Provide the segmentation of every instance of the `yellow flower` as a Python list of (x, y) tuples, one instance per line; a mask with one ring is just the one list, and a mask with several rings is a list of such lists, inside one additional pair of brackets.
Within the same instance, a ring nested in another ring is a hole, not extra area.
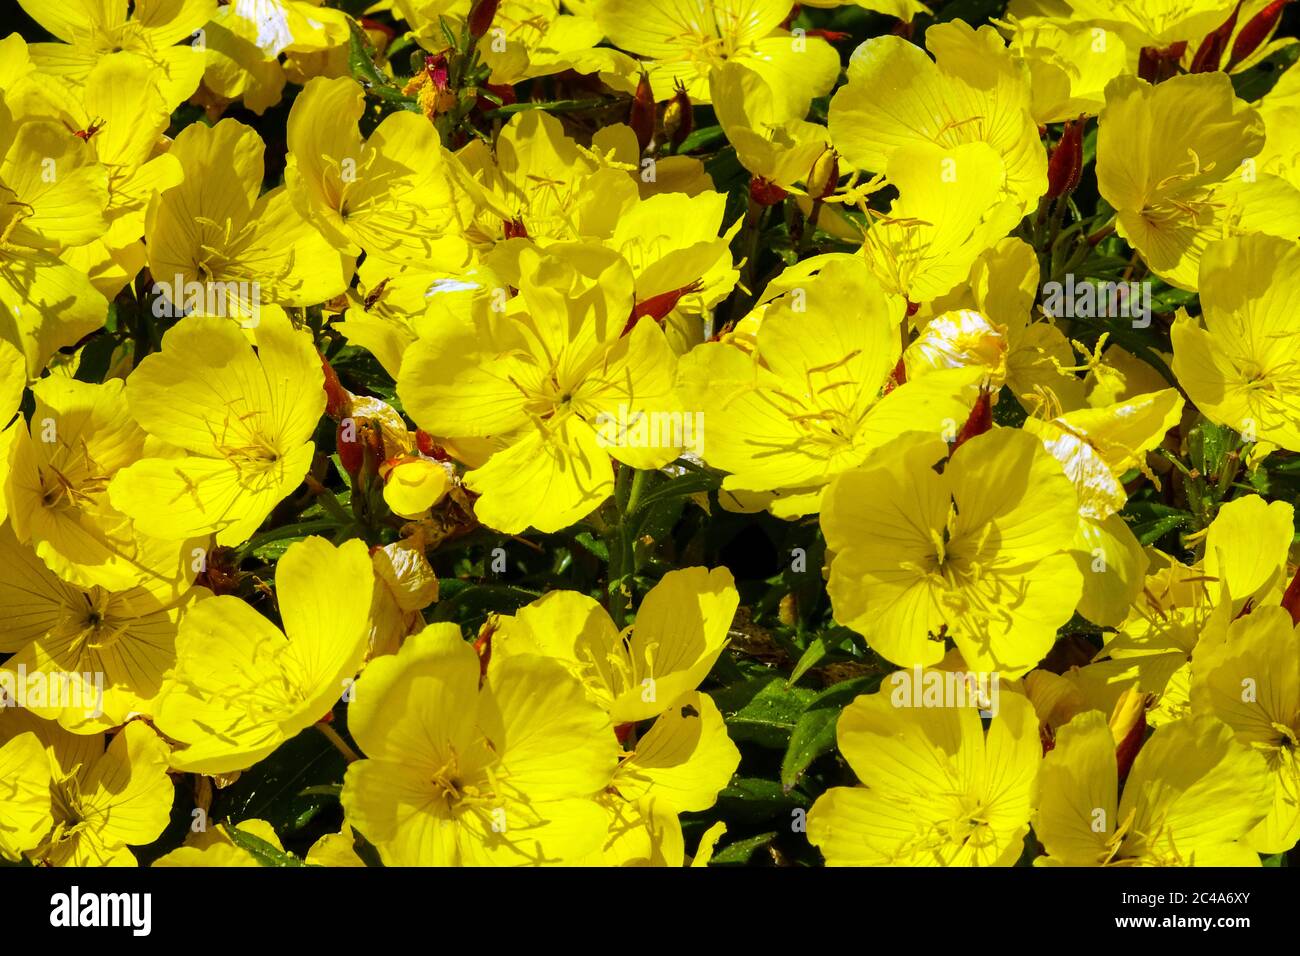
[(234, 0), (222, 21), (228, 29), (259, 48), (267, 58), (274, 57), (286, 51), (306, 52), (327, 49), (347, 42), (349, 34), (349, 18), (342, 11), (325, 7), (322, 0)]
[(198, 603), (182, 619), (176, 641), (177, 663), (155, 706), (158, 729), (180, 744), (170, 760), (175, 769), (213, 774), (245, 769), (272, 753), (280, 745), (325, 716), (350, 687), (367, 650), (373, 573), (365, 545), (356, 538), (337, 548), (314, 536), (291, 545), (276, 567), (276, 590), (283, 632), (238, 598), (222, 595)]
[(404, 518), (418, 518), (443, 499), (453, 484), (450, 468), (446, 463), (416, 455), (399, 458), (394, 462), (385, 465), (383, 496), (393, 513)]
[(142, 532), (169, 539), (216, 533), (218, 544), (240, 545), (256, 530), (278, 502), (300, 484), (312, 461), (314, 446), (310, 439), (326, 406), (321, 362), (308, 334), (293, 329), (287, 318), (266, 315), (254, 331), (258, 347), (256, 355), (239, 328), (228, 319), (188, 316), (164, 335), (161, 351), (147, 357), (131, 375), (126, 391), (131, 413), (151, 437), (171, 448), (165, 456), (144, 458), (115, 475), (108, 489), (114, 505), (133, 517)]
[(1287, 557), (1293, 534), (1293, 507), (1285, 502), (1268, 502), (1256, 495), (1248, 495), (1223, 504), (1205, 536), (1204, 558), (1190, 567), (1155, 551), (1149, 554), (1157, 566), (1144, 580), (1141, 592), (1116, 632), (1104, 635), (1105, 645), (1097, 658), (1111, 658), (1091, 666), (1105, 669), (1111, 682), (1138, 681), (1143, 690), (1156, 695), (1157, 700), (1147, 719), (1155, 727), (1188, 713), (1193, 654), (1221, 642), (1230, 623), (1247, 608), (1279, 604), (1286, 582)]
[(54, 823), (37, 848), (27, 854), (34, 862), (55, 866), (137, 866), (129, 847), (147, 845), (159, 837), (168, 823), (175, 792), (167, 773), (168, 746), (145, 722), (131, 721), (107, 743), (102, 735), (75, 736), (54, 724), (21, 714), (6, 714), (0, 725), (0, 741), (32, 732), (41, 740), (50, 780), (45, 797)]
[(1012, 30), (1009, 45), (1015, 55), (1026, 63), (1030, 74), (1031, 114), (1039, 125), (1072, 120), (1083, 114), (1096, 115), (1104, 105), (1104, 91), (1108, 82), (1128, 70), (1128, 48), (1119, 33), (1100, 27), (1092, 27), (1075, 22), (1057, 22), (1035, 18), (1026, 23), (1009, 16)]
[(10, 861), (17, 861), (40, 844), (53, 825), (50, 796), (51, 771), (44, 745), (34, 733), (24, 732), (5, 740), (0, 747), (0, 857)]
[(62, 77), (77, 86), (85, 85), (95, 65), (103, 57), (119, 51), (130, 51), (151, 61), (170, 113), (194, 91), (202, 76), (204, 63), (202, 28), (217, 11), (217, 0), (177, 0), (134, 5), (115, 0), (88, 0), (71, 4), (53, 0), (18, 0), (30, 16), (61, 42), (31, 44), (31, 58), (40, 70)]
[(348, 767), (341, 798), (348, 821), (374, 844), (388, 865), (532, 865), (578, 861), (599, 847), (604, 831), (604, 814), (593, 798), (607, 785), (616, 766), (616, 741), (606, 715), (588, 698), (581, 684), (557, 662), (526, 654), (502, 662), (483, 680), (479, 658), (453, 625), (439, 623), (408, 639), (398, 654), (374, 659), (357, 683), (355, 700), (349, 708), (349, 729), (366, 756)]
[(1300, 321), (1293, 309), (1297, 294), (1292, 290), (1300, 263), (1300, 246), (1293, 241), (1262, 235), (1250, 235), (1211, 244), (1201, 262), (1201, 325), (1183, 316), (1176, 322), (1171, 334), (1174, 347), (1173, 371), (1193, 402), (1210, 420), (1239, 431), (1247, 441), (1270, 442), (1292, 451), (1300, 451)]
[(1047, 421), (1031, 418), (1025, 421), (1025, 430), (1039, 437), (1050, 454), (1059, 461), (1078, 492), (1080, 522), (1074, 544), (1085, 587), (1078, 611), (1092, 622), (1111, 627), (1123, 621), (1142, 586), (1148, 563), (1132, 530), (1119, 514), (1128, 497), (1120, 478), (1132, 468), (1146, 469), (1145, 457), (1180, 420), (1184, 402), (1175, 389), (1166, 389), (1109, 406), (1072, 411)]
[(914, 303), (925, 303), (947, 293), (969, 275), (978, 257), (996, 244), (1022, 215), (1016, 203), (1005, 196), (1003, 163), (988, 144), (973, 141), (950, 148), (924, 144), (903, 146), (892, 153), (885, 168), (887, 181), (900, 191), (887, 214), (866, 210), (871, 222), (862, 239), (862, 254), (884, 287)]
[(808, 837), (831, 866), (1011, 866), (1020, 858), (1034, 800), (1041, 753), (1037, 719), (1031, 704), (1019, 693), (1000, 694), (998, 710), (985, 732), (978, 711), (972, 706), (898, 707), (887, 690), (857, 698), (843, 710), (837, 724), (837, 745), (864, 786), (832, 788), (817, 799), (808, 816)]
[(24, 352), (29, 377), (36, 377), (54, 352), (102, 326), (108, 305), (83, 272), (58, 258), (64, 250), (91, 242), (106, 233), (105, 209), (108, 204), (108, 173), (96, 160), (93, 146), (74, 135), (60, 121), (42, 113), (26, 115), (8, 106), (8, 92), (0, 100), (0, 308), (0, 336)]
[(928, 309), (935, 313), (972, 308), (1006, 331), (1006, 383), (1025, 408), (1033, 410), (1042, 405), (1069, 411), (1084, 405), (1084, 383), (1073, 374), (1074, 354), (1067, 338), (1050, 319), (1034, 320), (1034, 305), (1040, 286), (1039, 264), (1032, 247), (1022, 239), (1009, 236), (983, 252), (975, 259), (965, 283), (930, 303)]
[(439, 583), (422, 550), (409, 540), (405, 539), (374, 550), (371, 557), (375, 576), (375, 585), (372, 603), (368, 658), (396, 652), (406, 637), (423, 629), (424, 621), (421, 611), (439, 598)]
[(83, 586), (123, 591), (159, 578), (171, 582), (193, 580), (192, 551), (201, 541), (158, 542), (134, 528), (128, 516), (111, 504), (107, 486), (120, 471), (140, 457), (146, 436), (131, 418), (120, 379), (96, 385), (54, 375), (32, 385), (36, 403), (30, 426), (21, 422), (14, 424), (6, 494), (11, 525), (18, 542), (31, 545), (46, 565), (62, 579)]
[(1028, 71), (1015, 60), (991, 25), (976, 30), (959, 20), (934, 25), (925, 32), (927, 45), (937, 58), (932, 61), (920, 48), (897, 36), (874, 37), (858, 47), (850, 59), (847, 83), (833, 97), (828, 118), (832, 140), (847, 162), (860, 169), (883, 173), (897, 150), (926, 144), (950, 151), (969, 143), (985, 143), (1002, 163), (998, 181), (1003, 197), (1011, 200), (1022, 215), (1035, 207), (1046, 188), (1046, 158), (1031, 111)]
[(1040, 793), (1033, 831), (1048, 854), (1034, 862), (1038, 865), (1100, 866), (1258, 866), (1259, 858), (1242, 840), (1264, 816), (1271, 802), (1271, 784), (1262, 758), (1234, 740), (1230, 727), (1210, 716), (1189, 717), (1164, 725), (1142, 745), (1120, 794), (1115, 742), (1104, 713), (1088, 710), (1060, 729), (1054, 749), (1045, 756), (1040, 776)]
[(1082, 578), (1068, 549), (1078, 521), (1076, 492), (1059, 465), (1032, 436), (1018, 430), (999, 428), (968, 440), (941, 466), (949, 450), (941, 438), (914, 432), (882, 450), (866, 467), (837, 476), (826, 491), (820, 520), (831, 556), (828, 588), (836, 620), (862, 633), (875, 651), (900, 666), (932, 665), (943, 657), (946, 639), (952, 639), (971, 668), (1018, 677), (1028, 671), (1051, 648), (1057, 628), (1070, 618), (1081, 594)]
[(905, 430), (943, 431), (945, 421), (964, 422), (971, 406), (968, 391), (980, 375), (965, 370), (938, 373), (918, 382), (909, 382), (881, 397), (900, 356), (899, 329), (905, 314), (903, 301), (885, 293), (860, 262), (848, 257), (807, 259), (778, 279), (784, 295), (765, 305), (752, 352), (721, 342), (699, 346), (680, 362), (685, 404), (706, 409), (707, 432), (701, 455), (711, 466), (731, 472), (722, 485), (728, 491), (777, 493), (769, 506), (775, 515), (788, 517), (817, 512), (822, 488), (836, 475), (867, 462), (875, 451)]
[(200, 588), (179, 596), (176, 583), (154, 578), (147, 585), (116, 592), (99, 587), (85, 588), (63, 581), (47, 568), (32, 548), (19, 545), (8, 526), (0, 527), (0, 553), (7, 571), (0, 585), (0, 613), (11, 623), (0, 641), (0, 652), (11, 653), (0, 672), (16, 680), (42, 674), (47, 688), (64, 676), (73, 682), (69, 699), (26, 700), (27, 708), (41, 717), (54, 720), (75, 733), (90, 734), (121, 725), (135, 714), (150, 715), (165, 672), (176, 663), (174, 644), (178, 620), (185, 608), (207, 592)]
[[(1235, 0), (1142, 0), (1138, 2), (1114, 2), (1110, 0), (1066, 0), (1065, 6), (1071, 22), (1105, 26), (1118, 32), (1128, 45), (1136, 50), (1145, 47), (1167, 47), (1178, 41), (1190, 41), (1194, 50), (1197, 41), (1222, 24), (1233, 11)], [(1239, 22), (1244, 23), (1248, 17), (1243, 15)], [(1019, 4), (1012, 4), (1013, 12)]]
[(465, 264), (469, 252), (461, 236), (458, 203), (448, 166), (450, 160), (430, 122), (418, 114), (401, 111), (388, 115), (364, 142), (356, 125), (364, 113), (365, 99), (361, 86), (349, 77), (311, 79), (295, 101), (287, 125), (289, 157), (284, 178), (296, 208), (340, 250), (354, 256), (361, 252), (399, 264), (413, 259), (438, 261), (450, 267)]
[(1265, 758), (1272, 787), (1271, 806), (1266, 817), (1245, 838), (1245, 842), (1264, 854), (1285, 853), (1300, 840), (1300, 760), (1297, 756), (1300, 739), (1300, 637), (1287, 611), (1279, 607), (1260, 607), (1230, 625), (1225, 642), (1195, 655), (1191, 695), (1193, 708), (1219, 717), (1235, 732), (1237, 740)]
[(809, 176), (816, 162), (829, 146), (829, 134), (825, 127), (810, 123), (799, 117), (784, 117), (781, 100), (768, 81), (741, 61), (728, 60), (713, 70), (710, 76), (710, 89), (715, 113), (729, 143), (734, 147), (741, 162), (752, 174), (790, 191)]
[(311, 306), (332, 298), (345, 290), (352, 274), (353, 259), (339, 252), (295, 209), (289, 191), (282, 186), (261, 194), (264, 145), (255, 130), (227, 118), (213, 127), (193, 122), (178, 135), (169, 154), (179, 160), (186, 176), (182, 183), (159, 194), (148, 210), (145, 230), (151, 270), (164, 300), (153, 304), (156, 312), (167, 303), (174, 314), (196, 313), (231, 317), (252, 328), (266, 315), (280, 314), (280, 306)]
[[(696, 690), (722, 652), (738, 599), (731, 576), (725, 569), (693, 568), (668, 572), (642, 601), (634, 624), (620, 633), (602, 607), (584, 594), (555, 590), (511, 616), (495, 619), (490, 669), (521, 655), (539, 654), (557, 660), (582, 681), (588, 696), (608, 714), (611, 726), (621, 728), (625, 745), (617, 771), (599, 800), (608, 817), (609, 835), (594, 861), (612, 865), (642, 864), (680, 866), (685, 858), (678, 813), (709, 809), (738, 766), (739, 756), (714, 701)], [(635, 723), (654, 719), (649, 728), (636, 728)]]
[(597, 0), (594, 17), (613, 45), (643, 57), (657, 102), (670, 99), (679, 80), (693, 103), (710, 103), (709, 75), (713, 67), (727, 61), (738, 61), (764, 78), (780, 99), (781, 118), (803, 117), (812, 99), (827, 93), (839, 75), (839, 58), (833, 48), (821, 38), (810, 38), (778, 28), (788, 15), (791, 7), (782, 0)]
[(641, 602), (634, 625), (620, 633), (604, 609), (588, 596), (572, 591), (554, 591), (520, 610), (515, 616), (500, 618), (493, 638), (494, 658), (534, 653), (557, 659), (581, 679), (589, 694), (608, 712), (614, 725), (650, 719), (664, 713), (684, 694), (694, 691), (711, 669), (725, 645), (738, 598), (730, 573), (725, 569), (692, 568), (668, 572)]
[(85, 149), (82, 139), (107, 175), (106, 230), (86, 244), (77, 244), (63, 252), (63, 259), (87, 274), (99, 292), (112, 299), (144, 265), (147, 257), (142, 242), (146, 208), (156, 192), (176, 186), (183, 178), (179, 160), (167, 153), (154, 153), (171, 120), (169, 108), (159, 87), (156, 68), (147, 58), (127, 51), (101, 57), (83, 87), (69, 88), (55, 78), (39, 73), (28, 74), (23, 88), (13, 87), (6, 94), (12, 103), (20, 98), (27, 116), (47, 116), (61, 123), (73, 149)]
[(1097, 175), (1099, 192), (1117, 211), (1116, 229), (1140, 254), (1153, 271), (1172, 285), (1189, 290), (1198, 289), (1198, 266), (1207, 245), (1221, 238), (1253, 231), (1291, 237), (1300, 221), (1300, 191), (1276, 175), (1259, 173), (1248, 160), (1263, 146), (1263, 125), (1257, 113), (1235, 96), (1228, 76), (1217, 73), (1178, 76), (1154, 86), (1134, 77), (1120, 77), (1108, 85), (1097, 138)]
[(480, 521), (500, 531), (515, 534), (531, 526), (543, 531), (557, 531), (588, 515), (613, 492), (612, 458), (635, 468), (658, 468), (677, 457), (681, 440), (668, 428), (650, 427), (677, 406), (673, 393), (674, 357), (657, 322), (643, 316), (625, 336), (633, 308), (632, 274), (625, 261), (607, 249), (573, 246), (563, 258), (524, 253), (518, 294), (501, 314), (494, 312), (473, 323), (445, 326), (411, 346), (404, 356), (398, 390), (402, 403), (420, 427), (437, 438), (499, 438), (500, 448), (464, 478), (467, 487), (480, 494), (475, 511)]

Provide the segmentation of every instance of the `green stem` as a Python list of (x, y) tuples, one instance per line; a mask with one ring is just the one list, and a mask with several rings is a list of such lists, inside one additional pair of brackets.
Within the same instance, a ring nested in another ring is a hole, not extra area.
[(630, 491), (624, 512), (625, 516), (635, 515), (647, 480), (648, 472), (643, 470), (634, 470)]

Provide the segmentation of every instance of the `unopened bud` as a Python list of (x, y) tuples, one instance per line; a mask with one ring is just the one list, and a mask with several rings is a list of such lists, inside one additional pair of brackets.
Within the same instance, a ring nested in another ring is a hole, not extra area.
[(1082, 157), (1083, 131), (1087, 121), (1084, 117), (1065, 123), (1061, 137), (1052, 151), (1048, 165), (1048, 184), (1047, 197), (1053, 199), (1070, 194), (1078, 186), (1081, 176), (1083, 161)]
[(1109, 723), (1116, 746), (1116, 753), (1119, 776), (1121, 780), (1126, 776), (1142, 744), (1146, 729), (1146, 696), (1135, 687), (1130, 687), (1120, 697), (1115, 704)]
[(324, 379), (324, 389), (327, 400), (326, 413), (332, 418), (338, 419), (346, 414), (351, 405), (351, 394), (342, 386), (337, 374), (323, 354), (319, 353)]
[(808, 195), (815, 200), (823, 199), (832, 194), (838, 185), (839, 176), (838, 153), (831, 147), (827, 147), (813, 164), (807, 179)]
[(751, 200), (760, 206), (771, 206), (781, 202), (788, 194), (786, 190), (777, 184), (761, 177), (753, 177), (750, 182), (749, 192)]
[(1249, 20), (1236, 37), (1225, 71), (1230, 70), (1257, 50), (1274, 30), (1281, 16), (1283, 9), (1290, 0), (1274, 0)]
[(499, 0), (474, 0), (469, 13), (467, 21), (470, 36), (475, 39), (486, 35), (494, 20), (499, 4)]
[(1179, 63), (1186, 50), (1187, 40), (1176, 42), (1165, 48), (1143, 47), (1139, 53), (1138, 74), (1140, 78), (1150, 83), (1155, 84), (1171, 77), (1177, 72)]
[(663, 119), (664, 131), (675, 152), (692, 131), (694, 122), (692, 103), (680, 79), (676, 84), (676, 92), (665, 108)]
[(648, 74), (643, 72), (639, 80), (630, 109), (629, 124), (637, 138), (639, 149), (643, 152), (647, 149), (653, 138), (655, 130), (655, 102)]
[(1241, 5), (1239, 0), (1227, 19), (1218, 27), (1205, 36), (1195, 54), (1189, 69), (1190, 74), (1218, 71), (1223, 56), (1236, 25)]

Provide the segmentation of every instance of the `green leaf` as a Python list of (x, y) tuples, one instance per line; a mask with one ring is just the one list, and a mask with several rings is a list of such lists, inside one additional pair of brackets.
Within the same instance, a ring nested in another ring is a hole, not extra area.
[(810, 798), (798, 789), (787, 791), (776, 781), (758, 777), (743, 777), (735, 779), (718, 794), (717, 812), (730, 823), (752, 824), (767, 820), (776, 819), (781, 821), (780, 825), (789, 828), (796, 819), (795, 810), (805, 810), (811, 802)]
[(677, 150), (678, 154), (690, 153), (699, 150), (707, 151), (725, 142), (725, 135), (720, 125), (712, 125), (697, 129), (685, 138)]
[(809, 689), (797, 687), (787, 687), (779, 676), (773, 675), (758, 692), (742, 707), (726, 718), (726, 723), (733, 740), (750, 740), (762, 746), (785, 749), (787, 745), (800, 716), (817, 694)]
[(358, 24), (354, 20), (349, 20), (350, 35), (348, 62), (348, 68), (351, 76), (359, 82), (367, 92), (389, 102), (407, 105), (414, 104), (415, 99), (402, 93), (392, 80), (377, 67), (374, 59), (372, 45)]
[(721, 486), (721, 476), (713, 472), (704, 470), (688, 471), (661, 484), (641, 497), (637, 507), (638, 514), (666, 502), (717, 489)]
[(878, 690), (883, 675), (875, 674), (840, 682), (824, 690), (811, 701), (793, 729), (781, 767), (781, 782), (787, 792), (793, 788), (812, 761), (833, 749), (836, 742), (836, 724), (844, 707), (858, 696)]
[(233, 825), (223, 825), (222, 830), (234, 844), (252, 855), (260, 865), (272, 867), (304, 867), (308, 865), (291, 854), (278, 849), (273, 845)]
[(827, 656), (827, 648), (822, 638), (818, 637), (812, 640), (804, 651), (787, 681), (787, 687), (796, 684), (803, 675)]
[(813, 760), (834, 748), (836, 740), (836, 725), (842, 708), (828, 708), (810, 710), (801, 715), (791, 735), (780, 771), (782, 785), (787, 791), (793, 788), (802, 774)]
[(775, 832), (767, 832), (732, 843), (715, 853), (710, 861), (709, 866), (742, 866), (748, 864), (754, 854), (768, 845), (779, 835)]

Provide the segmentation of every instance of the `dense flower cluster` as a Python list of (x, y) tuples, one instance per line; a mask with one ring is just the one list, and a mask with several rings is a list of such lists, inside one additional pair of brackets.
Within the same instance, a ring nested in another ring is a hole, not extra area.
[(1300, 50), (1268, 0), (1014, 0), (980, 24), (907, 0), (523, 0), (17, 0), (26, 17), (0, 48), (0, 858), (19, 865), (315, 865), (1277, 865), (1300, 840), (1300, 578), (1294, 555), (1300, 463)]

